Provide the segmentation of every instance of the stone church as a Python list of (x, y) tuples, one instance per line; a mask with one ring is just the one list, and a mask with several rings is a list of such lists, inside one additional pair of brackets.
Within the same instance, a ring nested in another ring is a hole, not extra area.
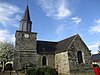
[(54, 68), (59, 72), (57, 73), (69, 74), (78, 73), (87, 72), (91, 72), (92, 70), (91, 54), (88, 48), (84, 42), (79, 35), (79, 34), (74, 35), (70, 37), (56, 42), (48, 41), (37, 40), (37, 33), (33, 32), (31, 32), (32, 26), (32, 22), (30, 18), (29, 9), (27, 4), (27, 6), (21, 21), (20, 22), (20, 30), (16, 30), (15, 39), (16, 37), (15, 46), (16, 48), (14, 52), (14, 66), (15, 70), (20, 70), (28, 66), (32, 66), (33, 65), (39, 67), (48, 66)]

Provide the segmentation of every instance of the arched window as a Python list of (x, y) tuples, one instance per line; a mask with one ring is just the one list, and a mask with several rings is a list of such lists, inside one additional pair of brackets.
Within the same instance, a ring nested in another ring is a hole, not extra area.
[(77, 53), (78, 61), (79, 64), (83, 63), (82, 51), (78, 51)]
[(46, 64), (46, 58), (47, 57), (43, 56), (42, 61), (42, 65), (45, 66)]

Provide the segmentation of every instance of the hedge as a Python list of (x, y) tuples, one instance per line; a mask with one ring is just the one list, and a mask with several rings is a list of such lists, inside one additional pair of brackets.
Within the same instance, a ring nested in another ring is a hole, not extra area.
[(44, 67), (38, 68), (34, 67), (30, 69), (27, 69), (27, 75), (58, 75), (57, 71), (53, 68), (48, 67)]

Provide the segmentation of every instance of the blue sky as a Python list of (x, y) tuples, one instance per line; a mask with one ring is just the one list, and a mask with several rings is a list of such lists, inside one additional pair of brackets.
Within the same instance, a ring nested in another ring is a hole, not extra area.
[[(29, 0), (29, 6), (30, 14), (32, 22), (32, 31), (36, 32), (38, 33), (37, 38), (40, 40), (56, 41), (60, 41), (61, 40), (69, 37), (73, 35), (78, 34), (82, 37), (83, 40), (89, 48), (91, 51), (92, 49), (92, 54), (93, 54), (97, 53), (98, 49), (98, 46), (100, 42), (100, 6), (100, 0)], [(14, 42), (15, 40), (15, 31), (19, 29), (20, 21), (23, 15), (24, 11), (26, 7), (26, 0), (0, 0), (0, 41), (4, 41), (5, 40)]]

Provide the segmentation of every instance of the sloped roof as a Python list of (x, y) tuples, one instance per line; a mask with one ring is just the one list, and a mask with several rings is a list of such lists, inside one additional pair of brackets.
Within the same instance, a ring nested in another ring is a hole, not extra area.
[(62, 40), (58, 42), (42, 41), (37, 41), (37, 51), (38, 53), (42, 53), (51, 54), (49, 53), (53, 54), (66, 51), (71, 44), (74, 40), (77, 35), (73, 35), (75, 36), (72, 36), (66, 39)]
[(56, 46), (57, 42), (44, 41), (37, 41), (37, 53), (41, 54), (45, 53), (46, 54), (55, 54)]
[(92, 56), (92, 61), (100, 61), (100, 54), (95, 54), (93, 55)]
[(26, 9), (22, 18), (22, 21), (30, 21), (30, 17), (28, 5), (27, 4)]
[(77, 36), (79, 34), (72, 36), (66, 39), (59, 41), (56, 47), (57, 51), (56, 49), (56, 53), (63, 52), (67, 50), (69, 48), (67, 47), (71, 47), (70, 46), (74, 40)]

